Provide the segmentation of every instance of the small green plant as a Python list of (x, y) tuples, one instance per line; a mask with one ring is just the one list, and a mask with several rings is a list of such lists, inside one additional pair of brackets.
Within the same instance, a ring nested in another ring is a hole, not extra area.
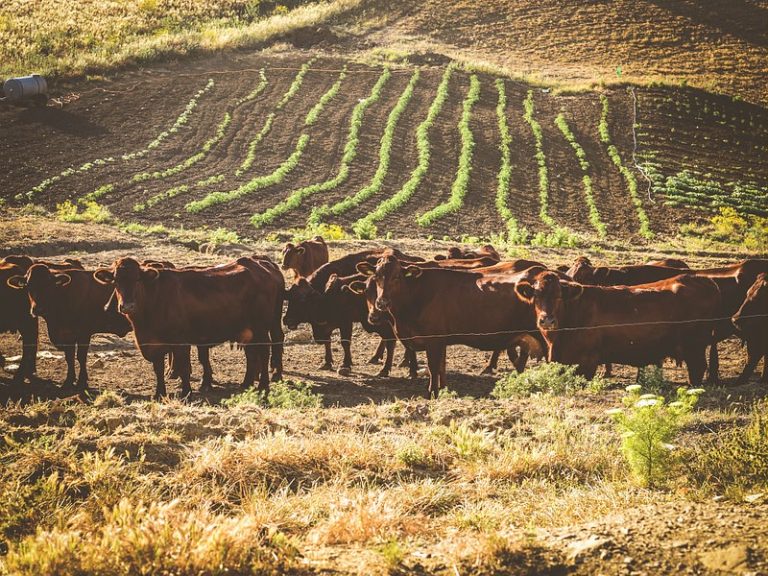
[(675, 438), (704, 390), (678, 388), (676, 400), (668, 403), (663, 396), (655, 394), (644, 394), (641, 384), (626, 386), (626, 393), (623, 399), (624, 408), (617, 408), (609, 411), (621, 434), (622, 442), (622, 451), (636, 480), (643, 485), (653, 487), (663, 485), (667, 478), (674, 460)]
[(237, 233), (223, 228), (218, 228), (209, 233), (209, 241), (215, 245), (232, 244), (240, 243), (241, 240)]
[(78, 206), (68, 200), (63, 203), (56, 205), (56, 218), (64, 222), (87, 223), (105, 223), (112, 220), (112, 215), (108, 209), (94, 201), (86, 201), (82, 202), (83, 211), (79, 211)]
[(495, 433), (485, 429), (472, 429), (467, 422), (458, 423), (452, 419), (448, 427), (445, 428), (444, 433), (449, 443), (452, 447), (459, 458), (466, 460), (474, 460), (479, 459), (487, 455), (492, 449), (495, 439)]
[(99, 187), (92, 192), (84, 196), (80, 201), (81, 204), (84, 201), (96, 201), (109, 194), (114, 191), (115, 187), (114, 184), (108, 184)]
[(222, 401), (222, 405), (229, 407), (251, 404), (264, 405), (273, 408), (286, 408), (290, 409), (301, 408), (316, 408), (322, 405), (322, 395), (313, 392), (311, 382), (284, 380), (272, 384), (265, 403), (264, 394), (254, 387), (242, 393)]
[(401, 567), (405, 556), (405, 551), (397, 538), (393, 537), (378, 547), (378, 551), (384, 559), (387, 568), (390, 572), (396, 570)]
[(598, 390), (605, 388), (609, 383), (601, 378), (596, 377), (590, 382), (584, 377), (576, 373), (578, 366), (565, 365), (555, 362), (549, 362), (528, 369), (521, 373), (513, 372), (508, 373), (498, 380), (491, 394), (495, 398), (502, 399), (541, 394), (561, 395), (574, 393), (587, 388)]

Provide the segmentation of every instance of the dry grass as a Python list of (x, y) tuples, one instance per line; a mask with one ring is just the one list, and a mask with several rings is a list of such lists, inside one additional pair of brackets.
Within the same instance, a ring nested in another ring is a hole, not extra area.
[(357, 7), (362, 0), (335, 0), (312, 3), (305, 0), (287, 0), (281, 3), (255, 0), (219, 0), (204, 2), (185, 0), (135, 0), (124, 2), (100, 2), (92, 0), (42, 1), (11, 0), (4, 3), (0, 21), (0, 77), (32, 73), (67, 76), (112, 69), (134, 63), (143, 63), (194, 52), (207, 52), (257, 45), (299, 28), (316, 25)]
[[(531, 540), (520, 541), (520, 534), (584, 523), (668, 497), (635, 488), (620, 457), (618, 435), (603, 410), (616, 401), (615, 393), (582, 392), (570, 397), (543, 396), (512, 400), (447, 399), (433, 402), (414, 400), (349, 408), (267, 409), (251, 405), (223, 407), (184, 404), (174, 401), (126, 404), (120, 396), (107, 392), (89, 406), (58, 401), (9, 406), (0, 416), (0, 537), (11, 549), (0, 563), (0, 574), (74, 573), (140, 573), (139, 567), (154, 573), (195, 574), (222, 571), (266, 574), (311, 571), (300, 554), (327, 556), (349, 549), (365, 550), (369, 571), (397, 572), (415, 547), (447, 553), (453, 565), (479, 573), (492, 573), (498, 564), (511, 561), (558, 563), (558, 558)], [(716, 410), (701, 415), (707, 422), (727, 417)]]

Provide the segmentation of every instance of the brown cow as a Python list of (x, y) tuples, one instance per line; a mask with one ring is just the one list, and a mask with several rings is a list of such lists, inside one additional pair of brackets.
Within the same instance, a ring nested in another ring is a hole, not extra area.
[(393, 319), (396, 336), (413, 349), (426, 351), (430, 379), (428, 393), (436, 398), (440, 389), (446, 386), (446, 349), (448, 345), (461, 344), (489, 351), (509, 349), (522, 337), (536, 332), (532, 308), (518, 299), (514, 293), (515, 275), (505, 274), (486, 275), (481, 272), (435, 268), (425, 268), (400, 262), (396, 256), (389, 254), (379, 259), (374, 267), (366, 261), (358, 265), (358, 271), (371, 277), (365, 286), (351, 285), (352, 290), (366, 293), (370, 323), (376, 324)]
[(761, 381), (768, 384), (768, 273), (760, 273), (750, 288), (744, 301), (732, 319), (734, 325), (747, 344), (748, 360), (736, 383), (741, 384), (746, 383), (762, 358), (764, 363)]
[(495, 248), (491, 244), (487, 244), (475, 250), (456, 246), (449, 248), (447, 256), (442, 254), (435, 255), (434, 260), (445, 260), (450, 259), (454, 260), (482, 258), (486, 257), (491, 258), (497, 262), (501, 262), (501, 257)]
[[(375, 262), (385, 250), (379, 249), (369, 249), (346, 255), (323, 265), (307, 277), (300, 279), (286, 291), (287, 309), (283, 321), (286, 327), (290, 330), (297, 328), (300, 323), (308, 322), (316, 313), (315, 309), (318, 304), (331, 276), (346, 277), (357, 273), (356, 268), (357, 264), (364, 261)], [(344, 331), (341, 338), (341, 343), (344, 350), (345, 363), (342, 367), (351, 365), (351, 353), (349, 349), (352, 329), (352, 323), (344, 323)], [(331, 370), (333, 365), (333, 358), (330, 340), (331, 333), (327, 332), (327, 340), (322, 341), (325, 347), (324, 363), (319, 368), (323, 370)], [(374, 363), (379, 363), (386, 349), (385, 342), (381, 342), (376, 352), (369, 362)], [(402, 259), (412, 262), (423, 261), (423, 259), (406, 255), (397, 250), (387, 248)]]
[(646, 285), (606, 287), (583, 285), (562, 280), (551, 271), (539, 273), (533, 282), (522, 281), (517, 284), (516, 291), (520, 298), (534, 306), (537, 324), (549, 346), (549, 360), (578, 366), (578, 372), (591, 379), (600, 363), (615, 362), (640, 367), (661, 362), (668, 357), (684, 361), (687, 365), (689, 385), (700, 386), (706, 367), (706, 347), (711, 341), (714, 323), (720, 304), (719, 288), (711, 280), (690, 275), (682, 275)]
[(91, 337), (98, 333), (110, 333), (123, 337), (131, 330), (130, 325), (123, 316), (105, 308), (113, 290), (95, 281), (92, 272), (78, 269), (68, 269), (61, 271), (54, 271), (44, 264), (33, 264), (25, 275), (12, 277), (7, 283), (14, 288), (26, 290), (29, 312), (34, 318), (43, 317), (46, 321), (49, 337), (56, 348), (64, 352), (67, 365), (67, 374), (63, 386), (75, 385), (75, 355), (80, 368), (77, 378), (77, 386), (84, 389), (88, 386), (87, 358)]
[(683, 260), (670, 258), (663, 259), (652, 261), (646, 263), (646, 265), (667, 267), (681, 269), (690, 269), (689, 265), (685, 262)]
[(282, 270), (293, 270), (294, 274), (294, 281), (307, 277), (321, 266), (329, 261), (329, 257), (327, 245), (321, 236), (316, 236), (310, 240), (303, 241), (296, 245), (292, 243), (287, 243), (283, 248)]
[(579, 257), (566, 273), (574, 281), (585, 285), (606, 286), (631, 286), (653, 282), (672, 277), (680, 273), (680, 268), (647, 264), (611, 267), (605, 266), (594, 267), (587, 257)]
[(178, 354), (183, 396), (191, 393), (188, 355), (190, 345), (213, 345), (229, 341), (243, 345), (247, 364), (243, 387), (251, 386), (258, 375), (259, 390), (268, 391), (270, 347), (272, 351), (273, 380), (281, 378), (283, 337), (280, 322), (285, 282), (277, 266), (266, 257), (244, 257), (228, 265), (199, 270), (185, 269), (160, 269), (142, 266), (133, 258), (121, 258), (109, 269), (99, 269), (93, 274), (98, 281), (113, 286), (120, 312), (127, 316), (133, 328), (137, 345), (145, 359), (152, 362), (156, 378), (156, 398), (165, 395), (164, 358), (169, 351)]
[[(38, 320), (29, 314), (29, 304), (25, 291), (12, 288), (7, 282), (14, 276), (24, 276), (31, 265), (37, 262), (44, 263), (52, 269), (61, 270), (76, 268), (83, 269), (80, 261), (73, 259), (66, 259), (61, 263), (57, 263), (45, 261), (36, 261), (28, 256), (10, 255), (0, 260), (0, 332), (19, 332), (22, 342), (22, 356), (19, 366), (12, 380), (13, 384), (21, 384), (26, 379), (31, 381), (35, 378), (36, 368), (36, 359), (38, 348)], [(0, 366), (5, 366), (5, 357), (0, 353)]]

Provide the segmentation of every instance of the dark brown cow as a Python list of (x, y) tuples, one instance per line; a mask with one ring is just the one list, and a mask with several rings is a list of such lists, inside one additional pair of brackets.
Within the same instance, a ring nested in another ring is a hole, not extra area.
[(685, 262), (679, 259), (669, 258), (658, 260), (648, 262), (647, 265), (667, 267), (681, 269), (690, 269), (689, 265)]
[(508, 274), (485, 274), (481, 272), (436, 268), (425, 268), (400, 262), (394, 255), (388, 254), (379, 259), (374, 267), (368, 261), (358, 265), (359, 272), (371, 276), (365, 286), (349, 286), (356, 291), (365, 292), (369, 311), (369, 320), (373, 325), (393, 319), (396, 336), (413, 350), (426, 350), (430, 379), (428, 393), (436, 398), (440, 389), (446, 385), (446, 349), (448, 345), (461, 344), (488, 351), (509, 349), (522, 337), (536, 332), (532, 308), (519, 300), (514, 291), (516, 276)]
[(746, 341), (748, 354), (748, 361), (737, 381), (738, 385), (746, 383), (762, 358), (764, 362), (761, 381), (768, 384), (768, 273), (760, 273), (750, 288), (744, 301), (732, 319), (734, 325), (737, 329), (739, 335)]
[(668, 357), (683, 361), (687, 364), (689, 385), (700, 386), (706, 367), (706, 347), (710, 343), (720, 302), (720, 293), (716, 284), (709, 279), (688, 275), (681, 275), (654, 283), (636, 286), (598, 287), (563, 281), (554, 273), (547, 271), (538, 274), (533, 282), (520, 281), (515, 288), (519, 296), (534, 306), (537, 324), (549, 346), (549, 360), (578, 366), (578, 372), (591, 379), (599, 364), (614, 362), (640, 367), (661, 362)]
[(472, 249), (455, 246), (448, 249), (447, 255), (439, 254), (434, 257), (434, 260), (445, 260), (450, 259), (455, 260), (485, 258), (491, 258), (497, 262), (501, 262), (501, 257), (495, 248), (491, 244), (487, 244), (477, 249)]
[[(346, 277), (357, 273), (356, 267), (360, 262), (367, 261), (374, 263), (386, 251), (381, 249), (372, 249), (353, 253), (323, 265), (306, 278), (301, 278), (286, 291), (286, 298), (288, 305), (283, 321), (286, 327), (291, 330), (297, 328), (300, 323), (308, 322), (318, 314), (323, 315), (323, 312), (318, 310), (322, 297), (331, 276)], [(341, 334), (341, 343), (344, 350), (345, 363), (342, 367), (351, 365), (350, 343), (352, 330), (352, 323), (344, 323), (343, 328), (339, 326)], [(324, 363), (319, 368), (323, 370), (331, 370), (333, 366), (333, 356), (329, 339), (321, 341), (325, 347)], [(386, 343), (382, 341), (373, 357), (368, 361), (372, 363), (379, 363), (386, 349)], [(406, 255), (397, 250), (387, 249), (399, 257), (411, 262), (423, 261), (423, 259)], [(314, 325), (312, 331), (330, 338), (332, 331), (316, 330)]]
[(272, 352), (273, 379), (281, 379), (283, 337), (280, 321), (284, 291), (284, 279), (277, 266), (266, 257), (243, 257), (230, 264), (201, 270), (183, 269), (160, 269), (142, 266), (133, 258), (121, 258), (109, 269), (99, 269), (93, 274), (99, 281), (113, 286), (120, 312), (126, 315), (132, 326), (137, 345), (145, 359), (152, 362), (157, 381), (156, 397), (165, 396), (164, 357), (172, 351), (176, 360), (178, 354), (183, 396), (191, 393), (188, 355), (190, 345), (213, 345), (229, 341), (244, 346), (247, 365), (243, 386), (250, 387), (258, 376), (260, 390), (268, 391), (270, 347)]
[(633, 286), (657, 281), (669, 278), (679, 274), (681, 269), (665, 266), (659, 266), (647, 264), (612, 267), (602, 266), (594, 267), (587, 257), (579, 257), (566, 273), (574, 281), (585, 285), (604, 286)]
[(310, 240), (303, 241), (296, 245), (292, 243), (287, 243), (283, 248), (282, 270), (293, 270), (295, 276), (293, 281), (307, 277), (321, 266), (329, 261), (329, 257), (327, 245), (321, 236), (316, 236)]
[(95, 281), (92, 272), (78, 269), (68, 269), (61, 271), (54, 271), (44, 264), (33, 264), (24, 276), (16, 276), (7, 281), (13, 288), (25, 289), (28, 300), (28, 310), (34, 318), (43, 317), (46, 321), (49, 337), (56, 348), (64, 352), (67, 365), (67, 374), (63, 386), (71, 386), (76, 382), (75, 355), (80, 367), (76, 385), (84, 389), (88, 386), (87, 358), (91, 337), (98, 333), (110, 333), (123, 337), (131, 330), (130, 325), (123, 316), (105, 308), (111, 296), (112, 289)]
[[(36, 359), (38, 348), (38, 320), (30, 315), (29, 310), (30, 306), (25, 291), (12, 288), (7, 282), (14, 276), (24, 276), (28, 270), (36, 261), (27, 256), (11, 255), (0, 260), (0, 332), (19, 332), (22, 342), (22, 357), (18, 369), (14, 375), (12, 382), (19, 385), (26, 379), (30, 381), (35, 378), (36, 368)], [(57, 263), (45, 261), (37, 261), (46, 265), (55, 270), (62, 270), (76, 268), (83, 269), (80, 261), (73, 259), (66, 259), (61, 263)], [(5, 366), (5, 357), (0, 353), (0, 366)]]

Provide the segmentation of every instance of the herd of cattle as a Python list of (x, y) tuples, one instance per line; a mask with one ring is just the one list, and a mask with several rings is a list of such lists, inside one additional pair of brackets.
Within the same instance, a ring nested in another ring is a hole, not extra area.
[[(747, 344), (748, 360), (738, 380), (745, 383), (763, 357), (762, 382), (768, 382), (768, 260), (753, 259), (720, 268), (692, 270), (684, 262), (672, 259), (622, 267), (594, 267), (586, 257), (554, 270), (532, 260), (503, 261), (491, 245), (474, 251), (455, 248), (428, 261), (393, 249), (360, 251), (329, 262), (327, 244), (318, 237), (283, 249), (283, 270), (293, 270), (295, 281), (287, 290), (281, 269), (268, 257), (255, 255), (214, 267), (176, 267), (170, 262), (121, 258), (110, 267), (87, 271), (76, 259), (55, 263), (12, 255), (0, 260), (0, 331), (20, 332), (24, 351), (13, 384), (35, 378), (39, 317), (45, 318), (51, 342), (66, 355), (67, 373), (64, 385), (86, 388), (88, 381), (86, 362), (91, 337), (97, 333), (132, 334), (143, 357), (152, 363), (156, 377), (156, 396), (165, 395), (166, 358), (185, 395), (190, 394), (191, 346), (196, 346), (203, 373), (201, 389), (210, 388), (213, 378), (208, 349), (228, 341), (243, 348), (247, 364), (243, 386), (268, 391), (270, 380), (282, 379), (284, 324), (290, 329), (309, 322), (316, 341), (325, 344), (324, 369), (332, 368), (331, 333), (339, 329), (344, 358), (339, 373), (348, 376), (352, 365), (350, 343), (355, 322), (382, 338), (371, 362), (385, 361), (379, 375), (390, 373), (396, 341), (401, 341), (411, 376), (417, 377), (416, 351), (426, 351), (430, 397), (446, 386), (446, 347), (457, 343), (493, 353), (484, 372), (493, 372), (503, 351), (521, 372), (530, 356), (545, 356), (548, 360), (577, 365), (580, 373), (591, 379), (600, 364), (617, 363), (641, 367), (671, 358), (686, 364), (690, 386), (699, 386), (708, 367), (710, 380), (718, 380), (717, 342), (737, 333)], [(707, 367), (706, 347), (711, 350)], [(76, 377), (75, 356), (80, 369)]]

